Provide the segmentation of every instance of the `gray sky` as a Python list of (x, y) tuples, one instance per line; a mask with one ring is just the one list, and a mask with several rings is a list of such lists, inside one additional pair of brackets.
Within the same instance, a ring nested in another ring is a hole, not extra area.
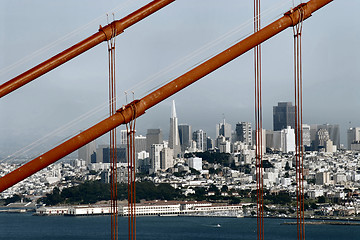
[[(134, 90), (136, 98), (140, 98), (152, 89), (178, 76), (195, 65), (251, 33), (252, 24), (245, 25), (253, 18), (252, 1), (238, 0), (177, 0), (157, 13), (136, 24), (117, 37), (116, 46), (118, 106), (125, 104), (124, 92), (143, 81), (147, 82)], [(36, 152), (45, 151), (65, 138), (87, 128), (105, 117), (108, 110), (106, 106), (94, 115), (88, 113), (107, 102), (107, 47), (104, 43), (36, 80), (22, 88), (0, 99), (0, 157), (17, 151), (82, 116), (90, 116), (65, 130), (51, 134)], [(357, 44), (360, 39), (358, 12), (360, 2), (356, 0), (336, 1), (317, 12), (304, 23), (303, 39), (304, 105), (304, 122), (310, 124), (319, 123), (336, 123), (341, 125), (342, 142), (346, 145), (346, 129), (350, 126), (360, 126), (359, 102), (359, 48)], [(69, 1), (21, 0), (16, 1), (4, 0), (0, 9), (0, 83), (3, 83), (94, 33), (107, 22), (105, 14), (114, 12), (117, 20), (149, 2), (144, 0)], [(221, 121), (224, 114), (227, 121), (234, 126), (237, 121), (253, 121), (254, 111), (253, 55), (251, 51), (150, 110), (137, 121), (138, 134), (145, 134), (148, 128), (162, 128), (167, 139), (171, 106), (171, 100), (175, 99), (179, 123), (191, 124), (194, 130), (201, 128), (214, 138), (216, 124)], [(265, 129), (272, 129), (272, 107), (279, 101), (293, 101), (293, 30), (289, 29), (263, 44), (263, 120)], [(262, 3), (264, 13), (263, 24), (275, 20), (291, 7), (293, 1), (273, 0)], [(201, 48), (205, 50), (194, 57), (188, 57), (177, 67), (164, 73), (168, 68)], [(222, 39), (224, 35), (236, 29), (241, 29), (229, 38)], [(162, 76), (149, 83), (149, 78), (160, 72)], [(208, 43), (220, 38), (220, 43), (204, 48)], [(31, 59), (24, 63), (15, 64), (25, 58)], [(36, 51), (45, 47), (37, 56)], [(11, 70), (4, 69), (14, 64)]]

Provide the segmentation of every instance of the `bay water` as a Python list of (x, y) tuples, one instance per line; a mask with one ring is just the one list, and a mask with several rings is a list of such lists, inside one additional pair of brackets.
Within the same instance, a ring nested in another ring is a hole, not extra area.
[[(205, 217), (137, 217), (137, 239), (140, 240), (205, 240), (215, 240), (224, 239), (233, 240), (237, 239), (244, 240), (253, 240), (257, 239), (256, 229), (257, 223), (256, 218), (227, 218)], [(66, 240), (79, 239), (110, 239), (110, 216), (86, 216), (78, 217), (56, 216), (33, 216), (29, 213), (0, 213), (0, 239), (4, 239), (8, 240), (13, 239), (35, 240), (44, 239)], [(306, 240), (319, 240), (360, 239), (360, 226), (344, 225), (328, 225), (306, 225)], [(296, 225), (283, 225), (282, 223), (295, 220), (283, 219), (265, 219), (264, 223), (265, 235), (265, 239), (274, 240), (284, 240), (297, 239)], [(127, 232), (127, 217), (119, 217), (119, 239), (128, 239)]]

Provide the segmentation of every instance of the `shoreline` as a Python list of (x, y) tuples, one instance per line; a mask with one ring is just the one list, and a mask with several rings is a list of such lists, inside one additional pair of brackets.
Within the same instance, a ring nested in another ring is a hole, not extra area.
[[(305, 224), (308, 225), (347, 225), (360, 226), (360, 217), (353, 217), (349, 218), (341, 217), (305, 217)], [(240, 216), (230, 215), (209, 215), (175, 214), (158, 214), (156, 215), (146, 215), (148, 216), (139, 215), (136, 217), (181, 217), (216, 218), (256, 218), (256, 216), (244, 216), (238, 215)], [(19, 211), (9, 210), (5, 211), (1, 210), (0, 213), (7, 213), (18, 214), (31, 213), (34, 211)], [(264, 219), (273, 219), (292, 220), (296, 220), (296, 217), (284, 217), (268, 216)], [(42, 215), (36, 214), (31, 214), (34, 216), (72, 216), (67, 214)], [(83, 215), (76, 215), (79, 216), (105, 216), (111, 214), (85, 214)], [(295, 222), (284, 222), (280, 225), (295, 225), (298, 223), (294, 221)], [(123, 215), (119, 215), (119, 217), (128, 217)]]

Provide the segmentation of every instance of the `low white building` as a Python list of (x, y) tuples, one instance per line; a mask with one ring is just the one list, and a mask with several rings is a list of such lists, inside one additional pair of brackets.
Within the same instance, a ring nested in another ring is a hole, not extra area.
[(87, 205), (85, 206), (73, 206), (69, 207), (68, 213), (66, 215), (78, 216), (87, 215), (100, 215), (109, 214), (111, 213), (111, 209), (110, 206), (106, 205), (102, 206), (95, 205), (91, 206), (92, 205)]
[(202, 158), (197, 157), (193, 157), (188, 159), (188, 163), (189, 167), (194, 169), (198, 171), (202, 171)]

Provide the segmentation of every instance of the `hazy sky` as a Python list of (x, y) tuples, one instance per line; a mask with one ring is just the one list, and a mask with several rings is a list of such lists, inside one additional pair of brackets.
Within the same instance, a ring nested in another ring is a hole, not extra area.
[[(117, 37), (116, 44), (117, 90), (119, 99), (118, 106), (125, 104), (124, 92), (137, 85), (134, 90), (136, 98), (141, 98), (149, 91), (183, 73), (190, 68), (248, 35), (252, 30), (252, 0), (177, 0), (153, 15), (133, 26)], [(105, 42), (100, 45), (16, 91), (0, 99), (0, 157), (14, 152), (50, 134), (39, 151), (46, 151), (51, 146), (103, 119), (107, 113), (107, 46)], [(346, 145), (346, 129), (350, 126), (360, 126), (359, 46), (360, 34), (358, 12), (360, 0), (336, 0), (316, 13), (303, 24), (304, 123), (336, 123), (341, 125), (342, 142)], [(99, 25), (106, 25), (106, 13), (115, 14), (116, 19), (121, 18), (149, 2), (144, 0), (69, 1), (21, 0), (15, 1), (5, 0), (0, 3), (0, 83), (3, 83), (70, 46), (98, 31)], [(171, 101), (175, 99), (179, 123), (187, 123), (193, 126), (193, 130), (203, 129), (213, 138), (215, 134), (215, 126), (223, 117), (234, 126), (237, 121), (254, 121), (254, 107), (253, 52), (251, 51), (148, 111), (137, 121), (137, 132), (144, 135), (148, 128), (162, 128), (167, 139), (171, 109)], [(263, 120), (265, 129), (272, 129), (272, 108), (279, 101), (293, 101), (293, 31), (289, 29), (263, 44)], [(278, 18), (294, 4), (291, 0), (271, 0), (262, 2), (263, 25)], [(67, 129), (53, 132), (74, 120), (86, 116), (85, 120), (76, 122)], [(226, 39), (226, 34), (237, 29), (235, 33)], [(99, 106), (104, 106), (95, 114), (91, 115)], [(161, 76), (150, 81), (156, 73)], [(220, 43), (207, 45), (218, 39)], [(133, 98), (129, 90), (128, 99)]]

